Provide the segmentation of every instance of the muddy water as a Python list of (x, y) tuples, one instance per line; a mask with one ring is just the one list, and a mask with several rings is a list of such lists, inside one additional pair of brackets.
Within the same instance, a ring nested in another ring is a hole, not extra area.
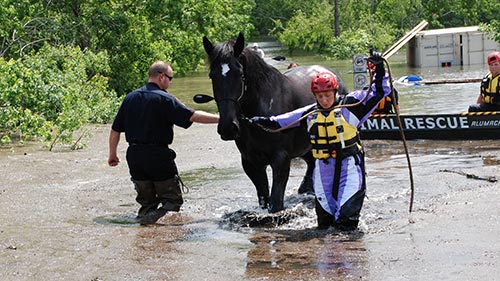
[[(408, 214), (409, 193), (408, 170), (400, 143), (381, 141), (365, 142), (367, 151), (368, 193), (363, 211), (360, 232), (340, 233), (334, 230), (316, 231), (311, 196), (296, 194), (305, 166), (300, 160), (294, 161), (286, 197), (286, 208), (296, 216), (286, 224), (272, 228), (247, 227), (230, 223), (224, 216), (240, 210), (259, 213), (254, 189), (242, 171), (234, 143), (220, 141), (213, 125), (195, 125), (188, 130), (178, 130), (174, 146), (179, 155), (178, 163), (182, 178), (189, 187), (182, 211), (162, 218), (156, 226), (141, 227), (131, 222), (137, 207), (125, 162), (114, 168), (106, 167), (108, 126), (95, 128), (86, 149), (75, 152), (48, 152), (27, 148), (4, 149), (0, 155), (2, 187), (0, 191), (0, 280), (413, 280), (480, 280), (475, 278), (493, 279), (499, 272), (498, 220), (497, 201), (499, 194), (498, 183), (469, 179), (463, 175), (440, 171), (445, 169), (485, 176), (498, 174), (499, 151), (495, 142), (447, 142), (411, 141), (410, 145), (416, 191), (414, 213)], [(126, 147), (122, 144), (120, 154), (123, 159)]]
[[(177, 129), (173, 147), (179, 156), (177, 160), (181, 175), (190, 191), (184, 195), (185, 203), (180, 213), (168, 214), (154, 226), (140, 227), (132, 221), (138, 207), (125, 162), (114, 168), (106, 166), (108, 126), (94, 127), (86, 148), (72, 153), (63, 148), (48, 153), (36, 145), (4, 148), (0, 153), (0, 280), (474, 280), (495, 279), (500, 272), (499, 220), (498, 201), (500, 194), (499, 184), (479, 179), (468, 178), (467, 174), (481, 177), (498, 176), (500, 152), (496, 141), (409, 141), (409, 145), (415, 190), (414, 213), (408, 214), (410, 187), (408, 167), (401, 143), (396, 141), (366, 141), (368, 190), (359, 231), (351, 233), (339, 233), (332, 229), (323, 231), (314, 230), (316, 224), (311, 195), (297, 195), (297, 189), (306, 166), (299, 160), (293, 161), (285, 202), (289, 219), (286, 223), (273, 227), (248, 227), (228, 218), (237, 213), (265, 214), (257, 205), (256, 193), (250, 181), (243, 173), (235, 143), (220, 141), (214, 125), (194, 125), (189, 130)], [(474, 84), (436, 86), (400, 87), (402, 113), (463, 112), (476, 97), (478, 85)], [(449, 75), (445, 78), (469, 78), (483, 75), (484, 67), (465, 69), (454, 68), (425, 70), (416, 73), (428, 79)], [(196, 92), (210, 89), (205, 75), (196, 78)], [(176, 79), (178, 90), (192, 79)], [(119, 154), (124, 161), (126, 145), (122, 142)]]

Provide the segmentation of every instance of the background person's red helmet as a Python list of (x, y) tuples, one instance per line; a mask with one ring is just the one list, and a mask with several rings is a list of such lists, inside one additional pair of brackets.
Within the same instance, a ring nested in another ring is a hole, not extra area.
[(500, 62), (500, 52), (496, 51), (498, 52), (494, 52), (487, 56), (489, 57), (487, 59), (488, 65), (490, 65), (495, 62)]
[(329, 91), (333, 90), (337, 91), (339, 86), (336, 77), (333, 73), (329, 72), (321, 72), (316, 75), (312, 80), (311, 85), (311, 91), (314, 93)]

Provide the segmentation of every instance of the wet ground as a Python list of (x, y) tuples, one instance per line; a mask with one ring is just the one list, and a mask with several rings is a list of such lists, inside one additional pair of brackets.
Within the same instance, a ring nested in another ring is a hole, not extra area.
[(142, 227), (131, 222), (138, 207), (125, 160), (125, 143), (120, 146), (121, 165), (113, 168), (106, 166), (108, 126), (95, 128), (85, 149), (72, 152), (61, 149), (55, 152), (47, 152), (31, 146), (3, 149), (0, 153), (0, 262), (0, 280), (495, 280), (500, 273), (499, 212), (500, 183), (480, 179), (493, 176), (499, 178), (500, 149), (494, 141), (459, 142), (409, 141), (415, 189), (414, 213), (408, 214), (410, 187), (407, 163), (400, 142), (365, 141), (367, 155), (368, 191), (359, 232), (340, 233), (332, 229), (321, 231), (315, 230), (315, 216), (311, 204), (312, 196), (296, 194), (305, 166), (301, 161), (294, 161), (286, 195), (286, 206), (291, 219), (278, 227), (247, 227), (230, 220), (228, 216), (241, 212), (260, 214), (254, 188), (243, 173), (234, 143), (220, 141), (214, 125), (194, 125), (189, 130), (177, 129), (173, 147), (178, 153), (178, 164), (183, 180), (189, 187), (181, 213), (168, 214), (154, 226)]

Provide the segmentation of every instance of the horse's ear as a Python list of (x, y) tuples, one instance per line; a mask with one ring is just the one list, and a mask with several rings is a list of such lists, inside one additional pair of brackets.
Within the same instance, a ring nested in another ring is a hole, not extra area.
[(245, 41), (243, 33), (240, 32), (237, 38), (233, 48), (234, 50), (234, 55), (237, 57), (239, 57), (243, 50), (245, 46)]
[(210, 55), (212, 52), (214, 48), (214, 46), (209, 39), (205, 36), (203, 38), (203, 45), (205, 50), (208, 55)]

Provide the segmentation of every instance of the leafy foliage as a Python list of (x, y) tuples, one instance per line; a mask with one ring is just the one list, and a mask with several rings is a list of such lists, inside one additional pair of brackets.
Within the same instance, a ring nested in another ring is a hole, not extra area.
[(493, 20), (488, 24), (481, 24), (480, 26), (480, 30), (484, 31), (490, 38), (491, 39), (497, 42), (500, 42), (500, 20)]
[(466, 0), (429, 0), (427, 1), (422, 1), (423, 11), (423, 15), (429, 22), (432, 28), (441, 28), (463, 26), (470, 26), (477, 25), (488, 22), (491, 20), (500, 20), (500, 13), (498, 13), (500, 6), (499, 1), (479, 0), (472, 1)]
[(59, 142), (67, 145), (72, 142), (74, 132), (89, 122), (105, 123), (111, 120), (119, 104), (119, 100), (114, 91), (109, 89), (107, 79), (105, 75), (109, 71), (108, 58), (104, 52), (95, 54), (88, 51), (82, 51), (77, 47), (54, 47), (46, 45), (35, 54), (19, 59), (6, 61), (0, 58), (0, 86), (2, 90), (0, 96), (0, 120), (4, 121), (0, 127), (3, 142), (8, 142), (9, 136), (18, 135), (21, 141), (31, 138), (41, 138), (52, 146)]
[(333, 19), (328, 16), (332, 11), (332, 6), (331, 8), (326, 1), (318, 4), (315, 8), (310, 10), (310, 13), (306, 13), (302, 11), (298, 11), (288, 22), (286, 27), (282, 32), (278, 33), (278, 39), (291, 49), (300, 48), (308, 51), (317, 49), (322, 50), (326, 44), (334, 35), (332, 27), (333, 25)]
[[(438, 28), (477, 25), (490, 20), (500, 20), (498, 11), (500, 7), (499, 1), (490, 1), (484, 0), (472, 1), (432, 0), (428, 1), (416, 0), (370, 0), (366, 1), (352, 0), (313, 0), (307, 2), (307, 8), (302, 7), (302, 0), (297, 2), (297, 9), (291, 12), (287, 8), (290, 1), (285, 1), (283, 14), (274, 14), (274, 26), (272, 33), (291, 51), (298, 49), (318, 52), (335, 59), (350, 59), (354, 54), (367, 52), (367, 47), (374, 47), (379, 50), (384, 50), (421, 21), (425, 19), (430, 23), (428, 28)], [(334, 15), (333, 8), (336, 3), (339, 7), (340, 35), (336, 36), (334, 32)], [(264, 0), (256, 0), (257, 6), (266, 5)], [(491, 27), (493, 33), (495, 28)]]
[[(359, 18), (359, 14), (355, 19), (347, 16), (346, 20), (341, 19), (341, 29), (343, 30), (340, 36), (335, 36), (333, 26), (334, 26), (333, 11), (333, 6), (327, 1), (318, 1), (314, 7), (307, 12), (299, 11), (287, 22), (286, 27), (279, 21), (276, 21), (277, 30), (282, 30), (276, 33), (280, 41), (292, 51), (295, 49), (301, 49), (309, 51), (317, 51), (333, 59), (344, 59), (352, 57), (355, 53), (365, 53), (371, 47), (378, 49), (382, 49), (393, 40), (395, 34), (390, 33), (391, 29), (379, 23), (376, 19), (377, 15), (367, 16)], [(365, 12), (368, 13), (370, 6), (359, 3), (357, 5), (341, 7), (341, 9), (346, 15)]]
[(252, 12), (251, 22), (255, 25), (257, 34), (268, 34), (271, 30), (271, 34), (276, 27), (274, 22), (279, 21), (283, 26), (299, 11), (308, 11), (311, 7), (310, 0), (255, 0), (255, 6)]
[(116, 112), (119, 96), (123, 96), (145, 82), (145, 74), (153, 61), (160, 60), (169, 61), (178, 75), (193, 71), (203, 64), (205, 55), (201, 42), (202, 35), (208, 35), (217, 40), (231, 38), (239, 32), (251, 33), (254, 27), (249, 21), (253, 4), (245, 1), (231, 0), (190, 0), (168, 1), (155, 0), (149, 1), (63, 0), (57, 1), (35, 0), (0, 0), (0, 19), (2, 23), (0, 30), (0, 136), (3, 143), (9, 142), (12, 136), (17, 135), (21, 141), (33, 137), (43, 139), (52, 146), (56, 143), (70, 143), (73, 133), (87, 122), (109, 122)]

